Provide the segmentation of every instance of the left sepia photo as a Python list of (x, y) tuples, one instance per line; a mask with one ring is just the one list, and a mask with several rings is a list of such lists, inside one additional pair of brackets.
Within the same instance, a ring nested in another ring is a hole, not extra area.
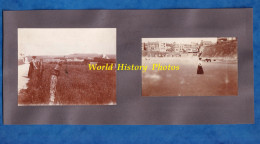
[[(43, 105), (116, 105), (116, 28), (18, 28), (18, 106)], [(109, 67), (109, 69), (94, 69), (91, 67), (97, 67), (101, 66)]]

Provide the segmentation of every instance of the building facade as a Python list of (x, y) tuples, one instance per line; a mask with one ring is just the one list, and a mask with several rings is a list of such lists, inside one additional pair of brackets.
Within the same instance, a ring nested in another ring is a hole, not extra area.
[[(161, 52), (174, 52), (181, 53), (185, 52), (190, 53), (195, 53), (199, 52), (200, 44), (192, 42), (189, 44), (178, 44), (174, 42), (173, 43), (169, 43), (156, 41), (157, 42), (152, 42), (142, 43), (142, 50), (148, 51)], [(203, 45), (209, 45), (213, 43), (211, 42), (204, 41)]]

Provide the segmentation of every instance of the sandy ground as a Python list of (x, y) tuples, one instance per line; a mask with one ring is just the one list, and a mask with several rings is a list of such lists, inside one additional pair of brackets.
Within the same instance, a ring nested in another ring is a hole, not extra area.
[(21, 64), (23, 65), (19, 65), (18, 68), (18, 93), (19, 93), (21, 89), (27, 89), (27, 85), (25, 84), (27, 84), (29, 80), (28, 76), (29, 64)]
[[(205, 74), (201, 75), (197, 74), (198, 59), (194, 58), (190, 58), (160, 58), (142, 59), (142, 64), (147, 65), (149, 70), (142, 74), (142, 95), (145, 96), (230, 96), (237, 95), (238, 83), (238, 74), (237, 70), (238, 68), (237, 63), (215, 62), (202, 62), (204, 73)], [(151, 70), (151, 69), (155, 63), (163, 65), (179, 65), (180, 70), (176, 71), (177, 70), (169, 71), (170, 70), (163, 71)]]

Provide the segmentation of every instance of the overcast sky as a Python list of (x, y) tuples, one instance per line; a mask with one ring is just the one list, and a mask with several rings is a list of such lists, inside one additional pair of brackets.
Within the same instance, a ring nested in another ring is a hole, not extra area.
[(116, 54), (116, 28), (18, 28), (18, 54), (22, 53), (26, 56), (39, 55), (65, 55), (77, 53), (87, 53), (110, 54)]
[(204, 37), (200, 38), (142, 38), (142, 42), (154, 42), (158, 41), (163, 42), (171, 43), (175, 42), (179, 44), (190, 44), (192, 42), (199, 43), (202, 41), (200, 40), (207, 41), (212, 41), (214, 44), (217, 40), (217, 37), (203, 38)]

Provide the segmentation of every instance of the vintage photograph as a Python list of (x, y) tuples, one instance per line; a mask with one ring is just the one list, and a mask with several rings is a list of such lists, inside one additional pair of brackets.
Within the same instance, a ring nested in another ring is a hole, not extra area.
[[(116, 105), (116, 32), (116, 28), (18, 28), (18, 106), (39, 105)], [(95, 66), (111, 66), (110, 70), (99, 69), (91, 70), (90, 65)]]
[(142, 38), (142, 65), (148, 66), (148, 70), (146, 72), (142, 72), (142, 96), (238, 96), (238, 63), (237, 46), (238, 42), (236, 37), (210, 37), (208, 38)]

